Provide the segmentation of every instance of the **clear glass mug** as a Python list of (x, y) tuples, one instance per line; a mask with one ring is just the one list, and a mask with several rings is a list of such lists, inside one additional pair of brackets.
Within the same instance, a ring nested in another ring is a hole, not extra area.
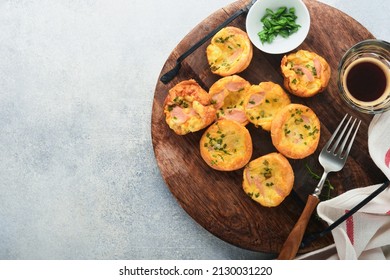
[(390, 109), (390, 43), (382, 40), (370, 39), (358, 43), (353, 46), (345, 53), (340, 62), (338, 68), (338, 86), (341, 96), (346, 103), (353, 108), (361, 112), (371, 114), (376, 114), (381, 113)]

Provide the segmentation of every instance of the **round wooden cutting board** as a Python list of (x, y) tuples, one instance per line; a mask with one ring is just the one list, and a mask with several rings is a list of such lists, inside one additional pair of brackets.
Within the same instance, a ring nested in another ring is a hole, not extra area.
[[(162, 175), (168, 187), (183, 208), (193, 219), (210, 232), (225, 241), (245, 249), (273, 254), (277, 254), (302, 211), (308, 195), (312, 193), (318, 181), (310, 176), (307, 166), (320, 175), (323, 171), (318, 161), (318, 154), (344, 115), (348, 113), (361, 119), (362, 124), (347, 162), (343, 170), (337, 173), (331, 173), (328, 177), (335, 189), (330, 192), (331, 198), (351, 189), (385, 181), (385, 177), (375, 165), (369, 156), (367, 145), (367, 131), (372, 116), (356, 112), (347, 107), (338, 95), (336, 74), (338, 63), (346, 50), (359, 41), (372, 38), (372, 34), (356, 21), (347, 15), (336, 9), (316, 1), (305, 0), (311, 16), (311, 27), (307, 38), (299, 48), (316, 52), (327, 60), (332, 70), (331, 79), (327, 89), (322, 93), (307, 99), (290, 96), (292, 102), (304, 104), (315, 111), (321, 122), (321, 139), (316, 154), (301, 160), (290, 160), (295, 174), (294, 190), (280, 205), (273, 208), (266, 208), (251, 200), (242, 189), (242, 169), (231, 172), (222, 172), (211, 169), (201, 158), (199, 150), (199, 141), (204, 130), (184, 136), (176, 135), (165, 122), (165, 116), (163, 112), (163, 103), (169, 89), (182, 80), (193, 78), (206, 90), (220, 77), (210, 72), (205, 53), (208, 42), (183, 61), (181, 71), (167, 86), (158, 80), (155, 91), (152, 115), (152, 140), (156, 159)], [(171, 53), (162, 70), (160, 76), (172, 69), (178, 57), (194, 44), (236, 11), (245, 5), (247, 1), (237, 1), (211, 15), (194, 28)], [(279, 68), (282, 55), (268, 55), (254, 48), (253, 58), (249, 67), (239, 75), (253, 84), (258, 84), (263, 81), (271, 81), (283, 85)], [(252, 159), (276, 150), (273, 146), (268, 132), (249, 124), (248, 128), (252, 137), (254, 148)], [(331, 233), (298, 251), (304, 253), (325, 247), (333, 242)], [(327, 225), (314, 214), (305, 233), (311, 233), (323, 230)], [(245, 13), (229, 24), (245, 30)], [(329, 190), (323, 189), (324, 199)]]

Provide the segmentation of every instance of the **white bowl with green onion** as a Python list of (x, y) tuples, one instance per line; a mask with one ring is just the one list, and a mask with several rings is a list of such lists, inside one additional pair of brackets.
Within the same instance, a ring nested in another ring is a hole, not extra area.
[(308, 9), (302, 0), (258, 0), (250, 9), (247, 15), (246, 22), (246, 31), (253, 45), (264, 52), (272, 54), (283, 54), (291, 51), (298, 47), (305, 39), (310, 29), (310, 15)]

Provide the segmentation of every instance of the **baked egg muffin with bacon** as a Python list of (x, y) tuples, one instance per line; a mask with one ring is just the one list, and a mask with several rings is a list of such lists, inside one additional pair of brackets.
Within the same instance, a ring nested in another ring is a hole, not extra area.
[(236, 27), (229, 26), (222, 29), (213, 36), (210, 43), (207, 47), (206, 52), (208, 63), (212, 72), (213, 73), (222, 76), (227, 76), (242, 72), (249, 66), (253, 56), (253, 47), (246, 32)]
[(180, 82), (170, 89), (168, 94), (164, 102), (164, 110), (166, 122), (175, 133), (179, 135), (183, 135), (201, 130), (212, 123), (216, 117), (216, 110), (212, 104), (210, 96), (195, 80), (191, 79)]
[(284, 107), (289, 104), (290, 104), (290, 100), (286, 92), (282, 88), (281, 86), (272, 82), (262, 82), (258, 85), (252, 85), (248, 90), (246, 98), (244, 102), (244, 107), (247, 118), (252, 123), (256, 126), (261, 126), (265, 130), (270, 131), (272, 121), (275, 115)]
[(271, 129), (271, 136), (272, 142), (276, 149), (286, 157), (294, 159), (302, 159), (314, 153), (318, 145), (320, 137), (320, 122), (313, 110), (306, 106), (301, 104), (290, 104), (285, 107), (277, 114), (272, 122)]
[(310, 97), (322, 91), (327, 87), (331, 73), (331, 68), (325, 59), (317, 54), (306, 50), (299, 50), (299, 51), (284, 56), (281, 61), (281, 71), (284, 77), (284, 86), (292, 94), (302, 97)]
[(212, 102), (217, 110), (217, 119), (227, 119), (234, 120), (244, 125), (248, 124), (248, 120), (245, 113), (243, 104), (249, 88), (251, 86), (249, 82), (237, 75), (230, 76), (224, 77), (218, 80), (210, 87), (209, 92)]
[(284, 156), (279, 153), (274, 152), (260, 157), (249, 162), (246, 166), (243, 173), (243, 189), (247, 195), (257, 202), (266, 207), (274, 207), (279, 205), (290, 193), (293, 187), (294, 181), (294, 172), (288, 160)]
[(222, 171), (231, 171), (239, 169), (245, 166), (251, 158), (253, 149), (251, 136), (246, 127), (235, 121), (225, 119), (223, 120), (218, 120), (207, 129), (202, 136), (200, 142), (200, 152), (203, 159), (211, 168)]

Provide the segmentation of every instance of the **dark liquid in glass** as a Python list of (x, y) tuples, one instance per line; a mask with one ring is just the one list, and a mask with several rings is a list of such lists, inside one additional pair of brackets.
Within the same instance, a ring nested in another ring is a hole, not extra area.
[(372, 102), (380, 98), (385, 92), (387, 85), (387, 79), (386, 75), (384, 71), (378, 64), (374, 63), (369, 60), (363, 60), (352, 66), (347, 74), (346, 81), (346, 86), (349, 92), (352, 96), (358, 100), (365, 102)]

